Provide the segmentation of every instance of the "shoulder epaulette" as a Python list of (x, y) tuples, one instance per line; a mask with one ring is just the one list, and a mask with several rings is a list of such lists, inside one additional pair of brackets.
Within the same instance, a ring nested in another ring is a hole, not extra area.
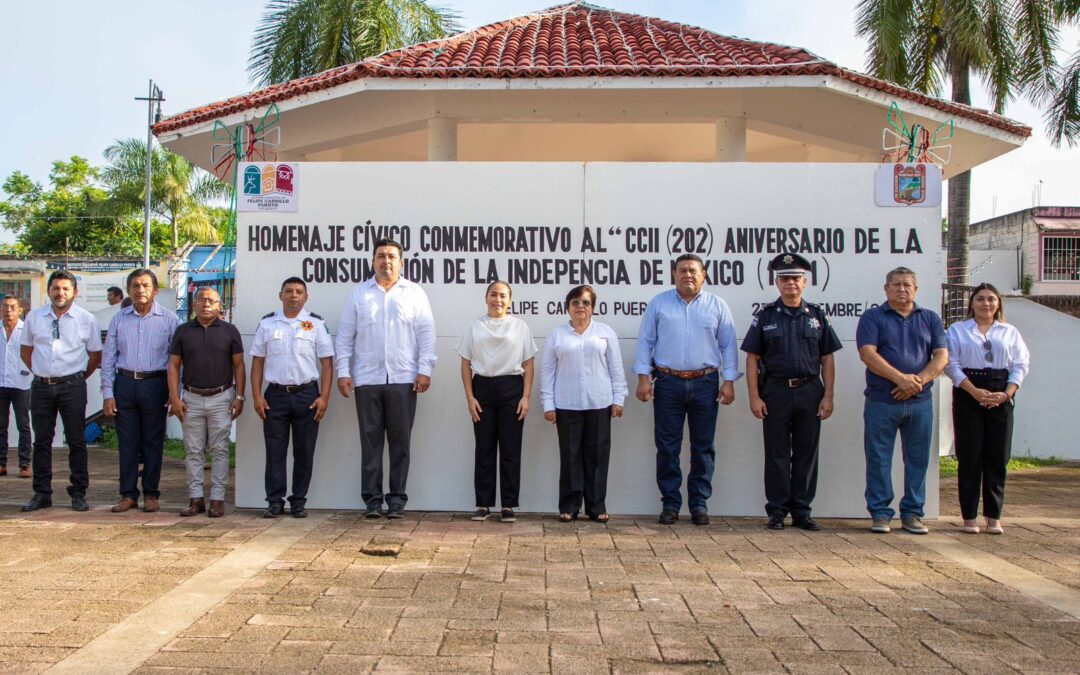
[(262, 317), (260, 318), (264, 319), (272, 317), (276, 312), (274, 311), (272, 311), (266, 314)]
[(324, 317), (318, 314), (313, 312), (309, 312), (310, 316), (321, 321), (325, 321)]

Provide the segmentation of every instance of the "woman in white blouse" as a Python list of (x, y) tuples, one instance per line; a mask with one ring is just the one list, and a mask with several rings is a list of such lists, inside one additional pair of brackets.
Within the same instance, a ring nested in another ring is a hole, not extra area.
[(981, 531), (976, 520), (981, 492), (987, 533), (1002, 534), (1001, 517), (1007, 466), (1011, 453), (1014, 397), (1029, 369), (1029, 352), (1018, 330), (1005, 322), (1001, 295), (993, 285), (984, 282), (974, 289), (969, 299), (968, 319), (950, 326), (947, 333), (949, 357), (946, 373), (954, 384), (952, 413), (955, 439), (954, 446), (958, 464), (958, 488), (965, 532), (975, 534)]
[(591, 285), (574, 287), (566, 296), (566, 307), (571, 320), (553, 330), (546, 342), (541, 365), (541, 399), (546, 420), (556, 424), (560, 447), (559, 516), (561, 522), (568, 522), (576, 518), (584, 500), (585, 513), (592, 521), (607, 522), (606, 500), (608, 465), (610, 453), (611, 417), (622, 417), (624, 400), (628, 392), (617, 335), (610, 326), (592, 319), (597, 299)]
[(523, 423), (528, 413), (531, 388), (534, 374), (533, 362), (537, 349), (528, 325), (519, 318), (508, 315), (513, 291), (506, 282), (496, 281), (489, 285), (486, 292), (487, 314), (470, 323), (456, 348), (461, 358), (461, 375), (467, 401), (468, 412), (474, 424), (475, 448), (474, 481), (476, 508), (471, 520), (485, 521), (495, 503), (496, 481), (495, 470), (498, 463), (502, 522), (515, 522), (514, 509), (518, 507)]

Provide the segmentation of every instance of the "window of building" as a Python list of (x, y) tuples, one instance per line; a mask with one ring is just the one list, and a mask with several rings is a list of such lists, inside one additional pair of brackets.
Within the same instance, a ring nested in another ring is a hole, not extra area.
[(1042, 239), (1042, 281), (1075, 281), (1080, 280), (1080, 235), (1044, 235)]

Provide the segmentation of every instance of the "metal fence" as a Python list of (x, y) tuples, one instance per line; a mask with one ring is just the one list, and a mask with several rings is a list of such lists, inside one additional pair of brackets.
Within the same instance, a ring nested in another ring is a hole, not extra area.
[(966, 317), (967, 303), (974, 286), (944, 283), (942, 287), (941, 300), (941, 317), (945, 327), (948, 328), (951, 324), (962, 320)]
[(214, 288), (219, 294), (222, 301), (221, 310), (225, 319), (232, 321), (235, 299), (235, 279), (228, 279), (216, 278), (216, 279), (193, 281), (188, 282), (186, 289), (182, 290), (178, 289), (177, 298), (177, 314), (181, 321), (186, 321), (194, 318), (194, 297), (201, 288)]

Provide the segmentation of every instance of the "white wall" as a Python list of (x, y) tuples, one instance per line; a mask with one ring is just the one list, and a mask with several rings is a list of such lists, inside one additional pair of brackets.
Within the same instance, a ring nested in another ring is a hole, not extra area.
[[(808, 300), (841, 303), (858, 312), (883, 300), (884, 272), (901, 264), (917, 269), (923, 289), (936, 289), (941, 281), (940, 220), (934, 208), (882, 208), (874, 205), (874, 165), (756, 164), (531, 164), (519, 163), (329, 164), (299, 164), (297, 187), (299, 213), (243, 213), (239, 222), (237, 265), (240, 295), (236, 321), (248, 345), (260, 316), (278, 307), (277, 292), (284, 277), (303, 274), (305, 258), (372, 258), (370, 249), (353, 250), (350, 235), (342, 252), (252, 251), (250, 228), (267, 225), (320, 225), (325, 239), (331, 225), (343, 225), (350, 234), (356, 225), (401, 226), (411, 231), (412, 250), (406, 251), (406, 260), (435, 259), (436, 280), (424, 285), (435, 309), (439, 358), (431, 390), (419, 397), (408, 490), (410, 509), (469, 510), (472, 506), (473, 436), (463, 401), (455, 345), (466, 323), (484, 312), (484, 280), (473, 277), (474, 260), (483, 271), (491, 258), (500, 272), (514, 258), (605, 259), (627, 263), (629, 283), (595, 285), (609, 313), (597, 318), (611, 324), (619, 335), (629, 378), (640, 315), (615, 313), (616, 302), (626, 309), (671, 287), (666, 265), (676, 257), (671, 230), (705, 228), (712, 234), (703, 256), (719, 272), (741, 268), (743, 277), (708, 287), (731, 305), (741, 342), (756, 303), (771, 302), (777, 296), (764, 271), (772, 252), (725, 253), (726, 234), (736, 228), (831, 228), (845, 236), (845, 251), (810, 253), (819, 270), (807, 293)], [(833, 323), (845, 347), (838, 355), (837, 414), (824, 424), (816, 515), (864, 516), (861, 406), (865, 375), (853, 344), (857, 315), (836, 317)], [(716, 514), (761, 515), (764, 501), (761, 427), (749, 412), (744, 381), (739, 380), (736, 404), (721, 410), (717, 438), (717, 464), (710, 510)], [(625, 418), (614, 421), (608, 507), (614, 513), (658, 512), (651, 408), (630, 397)], [(316, 508), (360, 507), (360, 455), (354, 407), (335, 393), (320, 433), (309, 505)], [(419, 251), (419, 228), (425, 225), (482, 225), (567, 227), (572, 233), (573, 249), (565, 253), (436, 253)], [(524, 511), (553, 511), (557, 505), (558, 456), (555, 430), (541, 418), (537, 385), (525, 430), (521, 506)], [(238, 423), (237, 504), (252, 508), (263, 503), (264, 449), (260, 423), (249, 407)], [(537, 314), (524, 314), (539, 342), (566, 317), (548, 312), (575, 282), (566, 279), (550, 284), (514, 284), (514, 302), (536, 302)], [(309, 309), (325, 316), (334, 331), (350, 284), (309, 282)], [(627, 228), (657, 228), (661, 234), (658, 249), (643, 254), (626, 249)], [(880, 236), (878, 252), (854, 251), (855, 231), (876, 228)], [(467, 273), (461, 283), (443, 283), (443, 264), (462, 257)], [(642, 262), (661, 260), (663, 275), (656, 284), (640, 282)], [(581, 252), (585, 230), (601, 232), (606, 251)], [(889, 250), (893, 234), (903, 249), (910, 230), (922, 241), (921, 253)], [(928, 515), (937, 515), (936, 470), (928, 476)], [(925, 304), (937, 308), (937, 292), (926, 291)], [(901, 474), (898, 460), (894, 475), (899, 495)]]

